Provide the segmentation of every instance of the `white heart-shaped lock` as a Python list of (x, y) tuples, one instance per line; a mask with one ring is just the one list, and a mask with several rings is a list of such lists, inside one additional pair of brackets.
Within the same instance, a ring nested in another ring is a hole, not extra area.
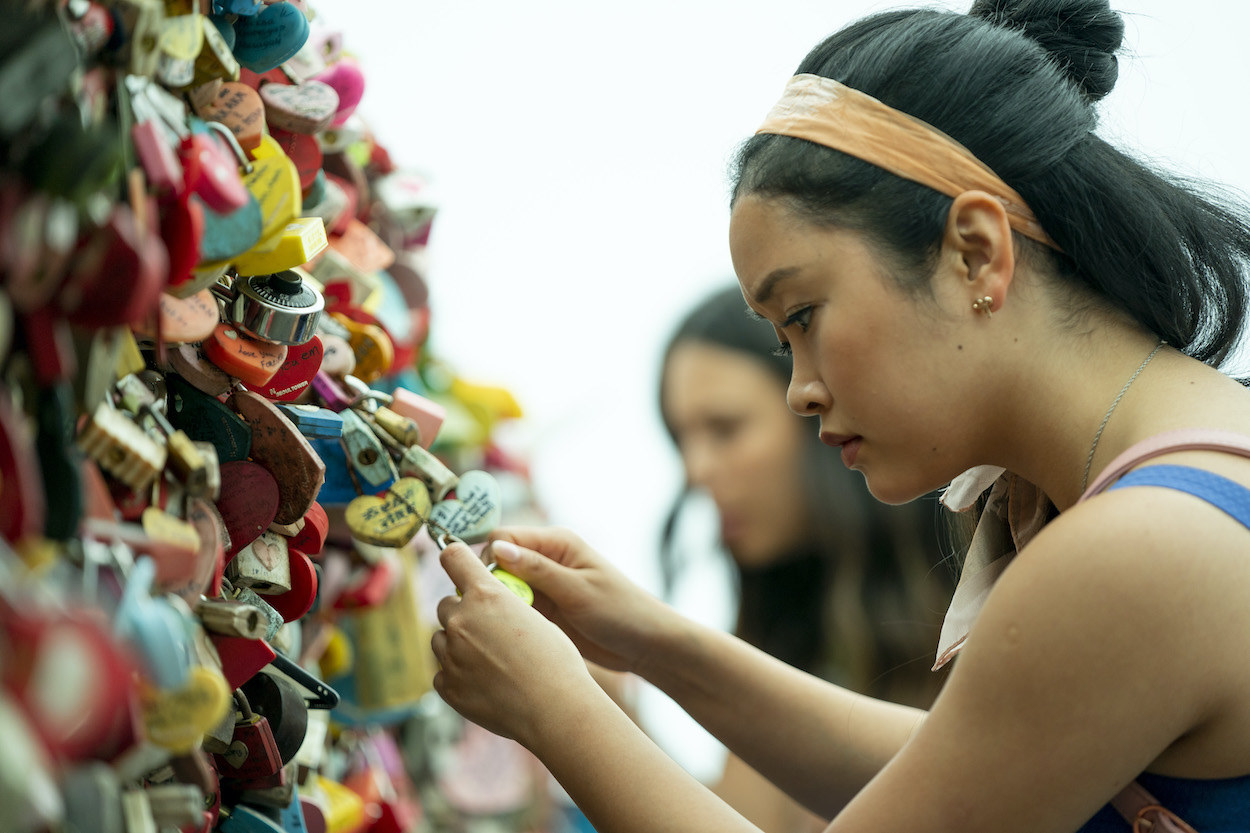
[(487, 536), (499, 523), (501, 516), (501, 489), (493, 476), (483, 470), (468, 471), (460, 477), (454, 491), (455, 497), (443, 500), (434, 505), (431, 514), (431, 525), (434, 529), (443, 531), (468, 543), (475, 543), (485, 540)]

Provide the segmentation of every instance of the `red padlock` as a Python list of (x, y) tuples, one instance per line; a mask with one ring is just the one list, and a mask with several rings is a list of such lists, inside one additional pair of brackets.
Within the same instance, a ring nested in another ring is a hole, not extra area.
[(232, 739), (226, 751), (221, 754), (214, 754), (220, 780), (235, 781), (247, 788), (256, 783), (273, 777), (275, 773), (281, 773), (283, 765), (280, 753), (271, 728), (267, 719), (253, 712), (245, 695), (237, 689), (234, 696), (239, 709)]

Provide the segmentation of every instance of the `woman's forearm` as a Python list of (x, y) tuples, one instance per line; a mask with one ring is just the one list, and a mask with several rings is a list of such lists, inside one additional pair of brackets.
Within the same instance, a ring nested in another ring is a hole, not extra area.
[(657, 831), (725, 833), (758, 833), (760, 831), (667, 756), (602, 690), (597, 687), (572, 689), (559, 706), (559, 723), (539, 728), (522, 739), (567, 792), (598, 833), (653, 833)]
[(806, 807), (829, 819), (895, 755), (923, 720), (925, 711), (877, 700), (840, 688), (793, 668), (726, 633), (674, 616), (635, 671), (668, 695), (739, 757)]

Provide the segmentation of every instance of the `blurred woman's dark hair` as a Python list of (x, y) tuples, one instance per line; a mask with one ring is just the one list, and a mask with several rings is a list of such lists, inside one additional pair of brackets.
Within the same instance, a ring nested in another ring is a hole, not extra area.
[[(794, 666), (874, 696), (917, 705), (928, 705), (940, 684), (940, 676), (930, 671), (941, 623), (953, 585), (953, 570), (944, 562), (939, 506), (932, 495), (899, 507), (882, 504), (870, 495), (861, 475), (844, 467), (836, 450), (821, 444), (815, 424), (803, 433), (803, 449), (800, 460), (806, 536), (804, 546), (765, 567), (745, 567), (733, 562), (739, 605), (736, 635)], [(733, 285), (710, 295), (687, 315), (672, 335), (664, 351), (663, 368), (676, 346), (693, 341), (730, 350), (755, 360), (777, 379), (780, 398), (790, 380), (791, 360), (776, 353), (777, 337), (770, 325), (750, 317), (738, 286)], [(692, 491), (686, 485), (676, 497), (663, 526), (659, 553), (665, 591), (671, 595), (686, 561), (675, 545), (676, 527)], [(661, 385), (660, 414), (668, 414)]]

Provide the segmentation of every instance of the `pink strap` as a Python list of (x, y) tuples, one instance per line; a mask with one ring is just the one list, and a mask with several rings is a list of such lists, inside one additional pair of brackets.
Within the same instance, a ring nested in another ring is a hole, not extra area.
[(1195, 829), (1164, 807), (1146, 790), (1134, 781), (1112, 799), (1111, 804), (1132, 827), (1134, 833), (1198, 833)]
[[(1168, 453), (1185, 450), (1207, 450), (1224, 451), (1250, 457), (1250, 437), (1238, 433), (1212, 429), (1181, 429), (1156, 435), (1134, 445), (1118, 456), (1103, 470), (1080, 498), (1078, 503), (1099, 493), (1116, 480), (1143, 461)], [(1197, 833), (1192, 827), (1164, 807), (1135, 780), (1112, 799), (1111, 804), (1132, 827), (1134, 833)]]
[(1180, 429), (1156, 435), (1132, 446), (1113, 460), (1094, 480), (1079, 499), (1078, 503), (1099, 493), (1117, 479), (1143, 461), (1167, 453), (1185, 450), (1205, 450), (1224, 451), (1250, 457), (1250, 437), (1236, 432), (1212, 429)]

